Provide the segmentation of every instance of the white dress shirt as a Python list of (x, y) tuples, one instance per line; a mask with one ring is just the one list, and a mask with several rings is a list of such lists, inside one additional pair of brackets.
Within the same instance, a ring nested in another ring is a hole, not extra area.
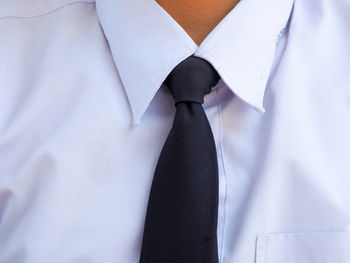
[(162, 82), (174, 67), (192, 53), (211, 62), (222, 77), (211, 93), (205, 96), (203, 106), (210, 122), (216, 142), (219, 167), (218, 251), (220, 263), (350, 263), (350, 0), (242, 0), (198, 46), (176, 22), (154, 0), (2, 0), (0, 4), (0, 263), (138, 263), (149, 191), (158, 157), (171, 126), (175, 110), (171, 96)]

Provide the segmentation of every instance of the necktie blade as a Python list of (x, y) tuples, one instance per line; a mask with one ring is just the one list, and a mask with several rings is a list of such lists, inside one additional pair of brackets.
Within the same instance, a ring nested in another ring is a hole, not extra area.
[[(148, 203), (140, 261), (142, 263), (156, 263), (160, 262), (179, 263), (218, 263), (217, 238), (216, 234), (218, 202), (218, 171), (217, 158), (214, 138), (208, 120), (200, 103), (186, 100), (176, 102), (176, 112), (172, 128), (164, 145), (158, 161), (153, 180)], [(175, 91), (180, 89), (173, 87)], [(209, 87), (203, 87), (204, 91)]]

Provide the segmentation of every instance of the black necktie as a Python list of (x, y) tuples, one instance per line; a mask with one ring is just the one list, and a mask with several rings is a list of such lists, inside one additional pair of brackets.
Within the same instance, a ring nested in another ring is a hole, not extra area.
[(205, 60), (194, 56), (190, 56), (175, 67), (166, 79), (165, 84), (169, 89), (175, 101), (176, 111), (173, 125), (161, 152), (154, 175), (147, 209), (141, 253), (140, 263), (218, 263), (217, 240), (218, 186), (218, 170), (215, 143), (211, 128), (202, 106), (204, 95), (211, 92), (211, 88), (218, 82), (219, 76), (213, 67)]

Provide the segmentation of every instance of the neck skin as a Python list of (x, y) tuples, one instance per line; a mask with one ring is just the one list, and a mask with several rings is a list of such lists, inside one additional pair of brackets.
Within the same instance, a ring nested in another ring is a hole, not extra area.
[(160, 6), (168, 12), (173, 18), (188, 34), (195, 42), (198, 46), (205, 38), (215, 27), (236, 5), (240, 0), (221, 0), (219, 1), (213, 0), (156, 0)]

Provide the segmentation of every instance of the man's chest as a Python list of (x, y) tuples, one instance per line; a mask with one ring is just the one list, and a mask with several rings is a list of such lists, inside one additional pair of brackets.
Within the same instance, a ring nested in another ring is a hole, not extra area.
[[(168, 93), (162, 87), (151, 103), (139, 126), (132, 126), (130, 110), (121, 88), (117, 82), (104, 86), (95, 79), (92, 86), (79, 87), (79, 93), (73, 85), (68, 90), (54, 96), (37, 86), (23, 105), (19, 105), (3, 131), (1, 142), (1, 165), (2, 177), (0, 181), (3, 239), (6, 260), (10, 255), (26, 251), (25, 263), (40, 260), (63, 262), (85, 260), (99, 263), (102, 255), (104, 262), (137, 262), (148, 196), (157, 159), (171, 125), (171, 121), (174, 113)], [(205, 100), (204, 106), (214, 134), (219, 162), (219, 201), (218, 234), (219, 254), (224, 263), (242, 260), (253, 263), (256, 250), (273, 251), (280, 245), (282, 250), (304, 241), (310, 237), (297, 234), (305, 233), (347, 232), (349, 223), (348, 167), (348, 155), (347, 125), (339, 128), (332, 125), (342, 120), (342, 116), (335, 116), (337, 107), (323, 109), (323, 118), (313, 107), (285, 108), (281, 94), (267, 94), (266, 114), (262, 115), (251, 109), (232, 94), (222, 83)], [(320, 241), (310, 244), (316, 249), (334, 240), (334, 234), (317, 236), (309, 236)], [(337, 240), (348, 240), (347, 234), (341, 234)], [(287, 232), (288, 236), (268, 236)], [(263, 249), (267, 242), (278, 242)], [(58, 254), (57, 246), (67, 252)], [(272, 261), (277, 252), (270, 252)], [(255, 242), (258, 236), (265, 236), (260, 238), (257, 246)]]

